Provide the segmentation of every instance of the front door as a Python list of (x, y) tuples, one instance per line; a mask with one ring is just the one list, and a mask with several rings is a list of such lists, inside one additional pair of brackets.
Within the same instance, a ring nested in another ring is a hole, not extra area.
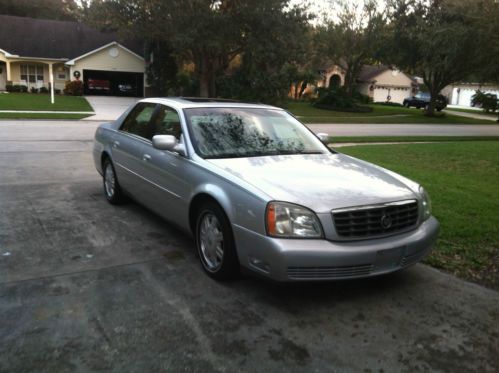
[(143, 163), (142, 156), (145, 146), (150, 143), (152, 136), (150, 123), (157, 104), (149, 103), (138, 103), (129, 114), (119, 129), (114, 135), (112, 145), (112, 156), (119, 183), (124, 189), (138, 199), (140, 199), (146, 189), (144, 180), (142, 176), (143, 168)]
[(0, 63), (0, 91), (4, 91), (6, 88), (6, 65)]
[[(185, 157), (177, 153), (155, 149), (150, 143), (144, 146), (144, 153), (142, 157), (144, 163), (143, 172), (143, 176), (149, 181), (148, 186), (149, 190), (146, 194), (146, 204), (152, 209), (167, 219), (180, 224), (184, 221), (187, 210), (188, 197), (191, 193), (187, 170), (190, 161)], [(173, 109), (163, 105), (158, 105), (157, 113), (153, 119), (154, 135), (174, 135), (181, 144), (183, 142), (182, 129), (180, 119), (178, 113)]]

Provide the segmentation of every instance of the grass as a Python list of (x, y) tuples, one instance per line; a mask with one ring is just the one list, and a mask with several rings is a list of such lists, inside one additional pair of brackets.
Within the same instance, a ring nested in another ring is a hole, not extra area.
[(42, 111), (88, 111), (93, 112), (93, 109), (84, 97), (56, 95), (54, 104), (50, 104), (50, 94), (9, 93), (7, 94), (0, 94), (0, 110), (19, 110)]
[(305, 123), (380, 123), (384, 124), (397, 123), (412, 123), (465, 124), (495, 124), (491, 121), (462, 117), (446, 114), (434, 117), (428, 117), (423, 115), (423, 111), (418, 109), (375, 104), (371, 104), (373, 111), (369, 113), (354, 113), (333, 111), (315, 108), (309, 102), (289, 102), (287, 109)]
[(87, 117), (91, 115), (77, 114), (62, 114), (57, 113), (53, 114), (39, 113), (0, 113), (0, 119), (58, 119), (63, 120), (82, 119)]
[(433, 201), (433, 213), (441, 223), (441, 233), (435, 250), (425, 261), (431, 265), (451, 272), (461, 277), (487, 284), (499, 285), (499, 152), (499, 141), (469, 141), (449, 143), (384, 145), (371, 146), (367, 145), (341, 148), (341, 152), (378, 164), (410, 178), (422, 184), (428, 191)]
[(362, 137), (347, 136), (343, 137), (330, 137), (330, 143), (363, 143), (386, 142), (450, 142), (473, 141), (499, 141), (499, 137), (489, 136), (469, 136), (465, 137), (449, 136), (376, 136)]

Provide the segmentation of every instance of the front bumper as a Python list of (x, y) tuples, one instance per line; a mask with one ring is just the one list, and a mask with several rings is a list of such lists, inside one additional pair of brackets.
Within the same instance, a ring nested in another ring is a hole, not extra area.
[(436, 241), (439, 230), (439, 224), (435, 217), (431, 217), (414, 230), (388, 237), (375, 239), (344, 242), (335, 242), (326, 240), (296, 239), (278, 239), (264, 236), (236, 225), (233, 228), (239, 259), (241, 265), (262, 275), (278, 281), (335, 280), (368, 277), (392, 272), (405, 268), (418, 262), (430, 252)]

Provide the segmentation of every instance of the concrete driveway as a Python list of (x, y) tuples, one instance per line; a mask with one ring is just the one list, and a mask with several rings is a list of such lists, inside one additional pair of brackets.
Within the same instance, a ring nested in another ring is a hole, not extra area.
[(87, 100), (94, 109), (95, 115), (87, 118), (87, 119), (99, 121), (111, 121), (116, 119), (129, 107), (141, 98), (118, 97), (100, 96), (84, 96)]
[(216, 283), (203, 273), (194, 254), (194, 245), (191, 239), (133, 202), (119, 207), (108, 205), (103, 197), (100, 178), (94, 170), (91, 158), (92, 138), (96, 123), (0, 122), (0, 341), (0, 371), (72, 372), (101, 371), (128, 372), (137, 371), (256, 372), (403, 372), (424, 371), (455, 372), (499, 372), (499, 293), (457, 279), (421, 264), (393, 276), (361, 281), (282, 286), (247, 277), (233, 283)]

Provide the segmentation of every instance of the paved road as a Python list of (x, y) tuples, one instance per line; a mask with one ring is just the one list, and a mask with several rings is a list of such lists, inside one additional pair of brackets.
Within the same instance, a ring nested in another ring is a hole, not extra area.
[(107, 204), (101, 191), (101, 181), (93, 168), (91, 157), (93, 123), (71, 123), (38, 124), (1, 122), (0, 131), (0, 371), (30, 372), (116, 371), (285, 372), (410, 372), (417, 371), (466, 372), (499, 372), (499, 293), (465, 282), (422, 265), (392, 276), (363, 281), (281, 286), (245, 276), (241, 281), (223, 284), (212, 281), (203, 273), (195, 256), (193, 240), (134, 203), (118, 207)]
[[(316, 132), (326, 132), (333, 136), (499, 136), (499, 125), (461, 125), (409, 124), (308, 124), (309, 128)], [(27, 140), (32, 138), (50, 140), (65, 139), (67, 135), (74, 139), (84, 139), (92, 137), (96, 127), (103, 122), (99, 121), (76, 121), (34, 120), (28, 121), (0, 120), (0, 128), (7, 140)]]
[(332, 136), (424, 136), (499, 136), (499, 125), (447, 125), (425, 124), (308, 124), (307, 126), (315, 132), (324, 132), (328, 133)]

